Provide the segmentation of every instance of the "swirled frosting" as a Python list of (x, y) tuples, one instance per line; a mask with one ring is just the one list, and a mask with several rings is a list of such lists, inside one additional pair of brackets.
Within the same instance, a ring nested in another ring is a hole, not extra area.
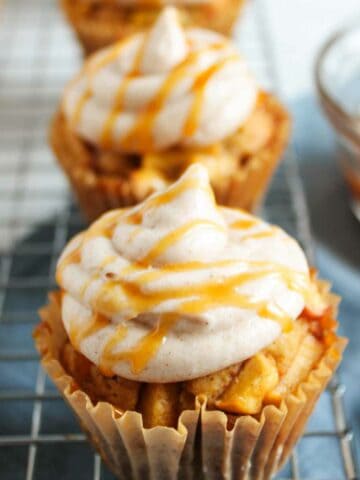
[(135, 153), (153, 152), (175, 146), (203, 146), (212, 144), (232, 134), (245, 122), (255, 105), (257, 94), (257, 87), (244, 62), (230, 42), (224, 37), (206, 30), (198, 29), (184, 30), (179, 23), (176, 10), (170, 7), (164, 9), (151, 29), (147, 32), (137, 34), (96, 54), (87, 62), (78, 76), (68, 85), (63, 100), (63, 112), (75, 132), (86, 140), (98, 146), (120, 152)]
[(153, 195), (138, 206), (109, 212), (69, 243), (58, 263), (57, 280), (63, 292), (62, 311), (64, 324), (73, 346), (101, 368), (102, 373), (148, 382), (170, 382), (183, 381), (205, 375), (246, 359), (274, 341), (284, 329), (289, 329), (304, 308), (311, 282), (307, 262), (299, 245), (281, 230), (239, 210), (218, 207), (215, 202), (206, 168), (194, 163), (179, 180), (166, 190)]

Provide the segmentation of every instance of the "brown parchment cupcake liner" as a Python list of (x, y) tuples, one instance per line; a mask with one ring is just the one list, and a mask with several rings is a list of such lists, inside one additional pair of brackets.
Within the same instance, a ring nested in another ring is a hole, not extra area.
[[(79, 41), (86, 55), (147, 28), (154, 22), (162, 7), (158, 5), (134, 6), (124, 6), (116, 5), (116, 2), (107, 0), (94, 0), (85, 2), (80, 0), (60, 0), (61, 6)], [(225, 35), (231, 35), (233, 28), (246, 0), (224, 0), (206, 4), (182, 6), (177, 6), (183, 26), (195, 26), (210, 29)]]
[[(62, 326), (59, 293), (50, 295), (50, 303), (41, 312), (42, 321), (34, 335), (37, 347), (41, 355), (43, 366), (77, 416), (90, 441), (116, 476), (121, 479), (155, 480), (184, 478), (191, 479), (205, 478), (216, 480), (222, 479), (267, 480), (286, 462), (294, 445), (301, 435), (318, 397), (322, 393), (339, 363), (347, 340), (337, 337), (326, 350), (318, 365), (311, 371), (307, 379), (297, 387), (295, 391), (284, 399), (279, 407), (272, 405), (265, 406), (258, 417), (248, 415), (238, 416), (229, 416), (220, 411), (206, 410), (206, 398), (197, 398), (197, 409), (183, 412), (179, 418), (177, 429), (165, 427), (144, 428), (141, 413), (119, 410), (107, 402), (100, 402), (94, 405), (87, 394), (79, 388), (74, 379), (66, 373), (60, 362), (61, 351), (67, 338)], [(333, 304), (337, 305), (337, 297), (331, 296)]]
[[(60, 109), (53, 119), (50, 130), (50, 143), (57, 159), (68, 178), (82, 210), (89, 221), (93, 221), (100, 215), (110, 209), (134, 205), (144, 200), (152, 191), (142, 184), (138, 177), (132, 175), (135, 170), (124, 169), (123, 173), (105, 174), (96, 167), (96, 152), (77, 135), (73, 132)], [(253, 212), (261, 202), (273, 173), (277, 166), (288, 141), (290, 130), (290, 121), (289, 116), (284, 108), (276, 98), (268, 94), (263, 94), (263, 101), (266, 109), (272, 117), (275, 126), (271, 136), (264, 146), (247, 158), (245, 163), (239, 161), (237, 168), (229, 178), (225, 178), (217, 184), (212, 185), (217, 201), (221, 205), (240, 208)]]

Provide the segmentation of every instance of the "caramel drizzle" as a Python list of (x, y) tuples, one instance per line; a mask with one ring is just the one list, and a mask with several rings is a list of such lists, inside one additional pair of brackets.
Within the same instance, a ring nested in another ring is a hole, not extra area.
[(104, 67), (108, 66), (110, 63), (114, 62), (123, 50), (130, 42), (134, 40), (135, 35), (129, 36), (128, 38), (117, 43), (104, 54), (99, 60), (95, 62), (91, 60), (85, 64), (84, 68), (91, 77), (92, 77), (100, 70)]
[(256, 239), (272, 237), (274, 234), (274, 233), (273, 229), (267, 229), (269, 230), (265, 230), (257, 232), (249, 233), (241, 237), (241, 241), (245, 241), (251, 239)]
[(147, 32), (144, 36), (144, 37), (138, 50), (135, 56), (133, 64), (131, 71), (131, 75), (136, 76), (134, 75), (139, 75), (141, 70), (141, 65), (144, 57), (146, 46), (147, 41), (149, 36), (149, 32)]
[(227, 63), (238, 60), (238, 55), (232, 55), (215, 64), (212, 65), (200, 74), (195, 80), (192, 87), (192, 91), (194, 92), (194, 99), (190, 111), (183, 128), (183, 133), (185, 137), (189, 137), (193, 136), (197, 129), (201, 119), (201, 115), (203, 108), (206, 88), (209, 82), (217, 72), (219, 72)]
[(80, 122), (82, 114), (83, 111), (86, 103), (92, 95), (92, 93), (91, 89), (89, 89), (85, 91), (84, 95), (82, 95), (77, 103), (76, 107), (74, 111), (73, 116), (71, 120), (71, 123), (73, 127), (77, 126)]
[(71, 342), (75, 349), (80, 350), (80, 346), (82, 341), (97, 333), (99, 331), (106, 327), (110, 325), (110, 320), (104, 316), (99, 313), (95, 313), (90, 320), (86, 325), (82, 326), (75, 325), (75, 322), (71, 322), (69, 333), (69, 337)]
[[(247, 233), (241, 237), (241, 241), (245, 241), (251, 239), (256, 239), (272, 237), (275, 234), (273, 233), (279, 229), (273, 226), (273, 227), (254, 232)], [(231, 223), (230, 227), (237, 230), (247, 230), (258, 225), (260, 223), (257, 219), (253, 218), (244, 218)]]
[(119, 325), (116, 329), (113, 335), (112, 335), (106, 343), (102, 351), (100, 361), (99, 367), (102, 373), (107, 376), (112, 376), (113, 372), (112, 368), (115, 362), (114, 359), (114, 355), (113, 351), (126, 337), (128, 330), (125, 325)]
[(101, 236), (101, 237), (110, 238), (112, 237), (115, 229), (119, 221), (119, 217), (123, 215), (124, 211), (120, 209), (112, 212), (111, 217), (110, 215), (104, 218), (101, 218), (98, 220), (84, 233), (83, 242), (84, 243), (94, 238)]
[(121, 361), (128, 362), (134, 374), (139, 374), (147, 365), (154, 356), (163, 342), (166, 336), (177, 320), (178, 316), (174, 314), (162, 314), (155, 328), (142, 338), (134, 347), (129, 350), (117, 353), (113, 353), (114, 349), (118, 346), (119, 342), (125, 338), (127, 331), (126, 327), (121, 326), (116, 332), (114, 336), (109, 339), (103, 350), (100, 365), (101, 371), (106, 375), (112, 375), (112, 369), (113, 365)]
[[(122, 211), (121, 209), (114, 211), (113, 215), (101, 219), (95, 222), (87, 231), (82, 233), (82, 238), (79, 246), (62, 259), (57, 268), (56, 275), (56, 280), (59, 285), (62, 285), (64, 272), (67, 267), (72, 264), (79, 265), (81, 262), (81, 251), (84, 245), (93, 238), (100, 237), (111, 238), (114, 230), (118, 222), (118, 215), (121, 215)], [(97, 278), (99, 270), (103, 270), (106, 266), (117, 258), (111, 255), (109, 257), (105, 258), (95, 273), (89, 277), (82, 287), (80, 294), (83, 296), (88, 286)]]
[[(138, 374), (145, 368), (156, 353), (171, 329), (182, 315), (198, 315), (210, 309), (223, 305), (240, 308), (255, 309), (258, 315), (263, 318), (269, 318), (280, 323), (284, 332), (291, 330), (292, 321), (280, 308), (275, 306), (271, 309), (265, 301), (255, 302), (246, 296), (236, 292), (236, 288), (245, 283), (259, 278), (272, 272), (268, 269), (257, 272), (248, 272), (236, 275), (221, 282), (214, 281), (203, 284), (171, 289), (161, 292), (150, 293), (145, 295), (141, 288), (142, 282), (137, 285), (122, 281), (116, 283), (117, 287), (121, 283), (122, 290), (126, 293), (126, 300), (124, 306), (129, 303), (137, 306), (138, 311), (134, 316), (157, 306), (163, 301), (173, 298), (184, 298), (186, 301), (179, 305), (177, 313), (166, 313), (161, 315), (158, 323), (154, 329), (146, 335), (132, 349), (114, 354), (114, 349), (125, 339), (128, 329), (122, 325), (117, 328), (114, 334), (110, 336), (102, 351), (100, 362), (100, 368), (103, 374), (110, 376), (114, 374), (113, 367), (116, 363), (123, 361), (130, 363), (131, 369), (134, 374)], [(96, 319), (92, 319), (91, 324), (83, 329), (72, 329), (69, 336), (75, 348), (79, 348), (82, 340), (86, 338), (109, 325), (107, 317), (97, 314)], [(295, 290), (302, 291), (301, 282), (295, 280), (294, 275), (290, 275), (285, 269), (281, 273), (287, 280), (288, 285)], [(152, 280), (151, 272), (144, 275), (142, 280)], [(113, 286), (110, 282), (107, 286), (111, 293), (115, 293)]]
[[(146, 152), (154, 150), (152, 130), (156, 119), (177, 84), (186, 77), (190, 68), (195, 65), (198, 59), (204, 52), (218, 50), (225, 47), (223, 42), (218, 42), (192, 53), (182, 62), (171, 71), (155, 96), (139, 115), (138, 119), (130, 130), (120, 142), (123, 148), (129, 151), (141, 149)], [(114, 104), (105, 122), (101, 135), (100, 141), (104, 148), (110, 148), (113, 142), (113, 132), (115, 124), (124, 108), (124, 102), (127, 90), (132, 79), (139, 74), (146, 46), (147, 36), (146, 34), (135, 56), (133, 65), (129, 73), (124, 77), (119, 86), (115, 96)], [(192, 90), (195, 95), (188, 117), (185, 122), (184, 135), (191, 135), (196, 131), (201, 115), (202, 106), (204, 99), (206, 86), (212, 77), (227, 63), (238, 58), (236, 55), (232, 55), (213, 65), (197, 74), (192, 86)], [(72, 119), (72, 125), (77, 126), (80, 122), (83, 110), (87, 102), (93, 94), (91, 83), (93, 76), (103, 67), (115, 60), (129, 40), (124, 44), (120, 43), (95, 65), (86, 67), (85, 70), (90, 77), (88, 86), (76, 105)]]
[[(93, 93), (92, 85), (92, 81), (95, 75), (99, 71), (104, 67), (115, 61), (119, 54), (130, 41), (133, 40), (134, 36), (130, 36), (129, 38), (117, 44), (112, 48), (98, 61), (94, 64), (91, 60), (87, 62), (83, 68), (82, 72), (78, 75), (77, 80), (85, 73), (89, 77), (88, 84), (83, 93), (80, 97), (75, 107), (71, 120), (71, 124), (75, 127), (80, 123), (81, 117), (85, 106), (88, 100), (92, 97)], [(68, 85), (71, 86), (72, 82)]]
[(276, 275), (282, 279), (289, 289), (302, 293), (306, 287), (306, 275), (298, 272), (293, 272), (278, 266), (268, 265), (258, 271), (246, 272), (219, 279), (212, 279), (206, 283), (186, 285), (174, 288), (170, 287), (159, 291), (149, 291), (145, 289), (147, 283), (161, 278), (169, 272), (161, 270), (146, 272), (134, 280), (119, 279), (106, 283), (93, 301), (92, 307), (98, 311), (108, 315), (116, 314), (119, 310), (130, 306), (132, 318), (145, 312), (154, 311), (163, 303), (172, 299), (180, 300), (176, 309), (179, 315), (196, 316), (217, 307), (225, 305), (238, 308), (249, 309), (255, 309), (260, 317), (266, 317), (278, 322), (284, 326), (288, 325), (291, 319), (285, 314), (278, 313), (278, 307), (274, 313), (263, 301), (256, 302), (248, 296), (240, 293), (236, 290), (246, 283), (263, 278), (268, 275)]
[(195, 220), (180, 226), (180, 227), (164, 236), (158, 243), (156, 243), (143, 259), (139, 262), (143, 264), (149, 265), (156, 261), (164, 252), (174, 245), (179, 241), (188, 233), (195, 228), (201, 226), (210, 227), (223, 231), (223, 228), (214, 222), (210, 221), (200, 220)]
[[(141, 138), (141, 144), (144, 145), (143, 149), (146, 153), (154, 150), (152, 130), (156, 118), (167, 101), (175, 87), (180, 81), (184, 79), (190, 69), (197, 61), (200, 56), (206, 51), (216, 50), (223, 47), (223, 44), (216, 44), (193, 53), (170, 72), (154, 99), (150, 103), (142, 113), (137, 121), (130, 131), (121, 142), (125, 149), (132, 150)], [(204, 76), (204, 72), (200, 72), (194, 81), (194, 85)], [(216, 65), (216, 71), (223, 66), (222, 64)], [(215, 74), (215, 67), (213, 72)], [(208, 80), (210, 79), (210, 74)], [(204, 87), (206, 86), (206, 81)]]
[(223, 305), (236, 308), (255, 310), (259, 317), (270, 319), (279, 323), (284, 331), (289, 331), (292, 326), (292, 319), (276, 305), (269, 306), (266, 301), (255, 301), (251, 298), (236, 291), (241, 285), (262, 278), (266, 275), (276, 275), (281, 277), (291, 290), (302, 292), (306, 289), (306, 275), (268, 264), (258, 271), (241, 273), (221, 280), (212, 280), (204, 283), (173, 288), (167, 288), (161, 291), (145, 291), (143, 287), (148, 283), (167, 274), (169, 270), (173, 272), (190, 270), (194, 268), (204, 268), (204, 265), (190, 262), (186, 265), (168, 267), (162, 271), (157, 270), (144, 273), (133, 281), (127, 281), (123, 279), (108, 281), (100, 290), (97, 296), (93, 301), (92, 308), (98, 312), (101, 320), (90, 324), (88, 328), (82, 329), (78, 332), (73, 328), (70, 337), (75, 347), (79, 348), (81, 341), (109, 324), (106, 315), (116, 314), (119, 310), (130, 307), (132, 311), (131, 318), (135, 318), (142, 313), (155, 310), (162, 303), (172, 299), (180, 300), (176, 314), (170, 313), (163, 314), (156, 328), (144, 337), (130, 350), (114, 354), (113, 350), (126, 337), (127, 329), (123, 326), (118, 328), (115, 333), (110, 337), (103, 350), (101, 361), (102, 371), (108, 375), (113, 375), (112, 366), (119, 361), (126, 361), (130, 363), (133, 372), (137, 374), (142, 371), (159, 348), (167, 333), (181, 316), (198, 316), (205, 312)]
[(63, 280), (63, 275), (64, 271), (69, 265), (74, 264), (76, 265), (81, 263), (81, 247), (77, 247), (64, 258), (62, 259), (57, 268), (56, 275), (56, 280), (59, 285), (61, 285)]
[[(269, 318), (279, 323), (285, 332), (290, 330), (292, 326), (292, 320), (277, 305), (270, 308), (266, 301), (255, 302), (245, 295), (237, 293), (236, 289), (247, 282), (256, 280), (270, 274), (280, 275), (292, 290), (302, 292), (304, 288), (305, 275), (301, 274), (296, 275), (284, 268), (282, 272), (270, 267), (254, 272), (246, 272), (218, 281), (214, 280), (203, 284), (171, 288), (158, 292), (144, 292), (142, 287), (148, 282), (160, 277), (168, 272), (153, 271), (145, 273), (133, 283), (122, 280), (108, 282), (99, 293), (98, 300), (108, 297), (107, 315), (114, 296), (124, 298), (123, 307), (130, 305), (134, 309), (133, 316), (137, 316), (144, 312), (153, 310), (164, 301), (175, 298), (184, 300), (177, 308), (177, 313), (168, 313), (162, 314), (156, 327), (148, 334), (143, 337), (132, 349), (118, 353), (112, 353), (127, 335), (127, 328), (123, 326), (118, 327), (113, 335), (111, 335), (104, 348), (101, 357), (100, 366), (103, 373), (107, 375), (113, 375), (113, 365), (121, 361), (129, 362), (134, 375), (140, 373), (155, 354), (169, 331), (180, 317), (186, 315), (195, 316), (222, 305), (246, 309), (254, 309), (260, 318)], [(81, 341), (109, 325), (107, 317), (98, 313), (92, 320), (89, 326), (77, 330), (73, 327), (69, 335), (74, 347), (79, 349)], [(194, 268), (205, 268), (201, 263), (181, 265), (181, 270), (190, 270)], [(99, 310), (103, 309), (103, 304), (95, 302), (93, 307)], [(172, 266), (170, 271), (178, 271), (176, 267)], [(120, 288), (123, 295), (117, 295)]]
[(124, 108), (124, 102), (126, 93), (131, 81), (135, 76), (139, 74), (140, 69), (146, 47), (146, 43), (148, 35), (144, 35), (144, 38), (142, 42), (135, 55), (132, 67), (130, 71), (124, 78), (120, 84), (118, 89), (116, 93), (114, 105), (105, 123), (101, 137), (101, 143), (105, 148), (109, 148), (111, 144), (113, 129), (116, 121), (120, 113)]
[(255, 226), (260, 222), (254, 218), (243, 218), (239, 220), (237, 220), (231, 224), (231, 228), (236, 229), (242, 230), (246, 230), (251, 228)]
[(121, 83), (116, 95), (114, 106), (110, 114), (106, 119), (101, 138), (101, 143), (105, 148), (109, 148), (111, 145), (112, 134), (114, 126), (119, 114), (119, 111), (123, 110), (124, 106), (124, 101), (127, 89), (131, 81), (132, 77), (128, 76)]

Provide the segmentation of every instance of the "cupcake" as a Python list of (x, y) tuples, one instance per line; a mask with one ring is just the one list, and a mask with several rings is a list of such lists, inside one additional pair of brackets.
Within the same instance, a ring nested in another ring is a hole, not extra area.
[(289, 131), (289, 120), (286, 111), (272, 95), (259, 90), (244, 61), (231, 42), (218, 34), (206, 30), (194, 29), (184, 30), (179, 22), (176, 10), (167, 7), (148, 32), (138, 34), (97, 53), (88, 60), (79, 74), (66, 88), (61, 105), (51, 125), (50, 141), (59, 162), (69, 179), (85, 214), (91, 221), (109, 209), (137, 204), (155, 191), (165, 188), (178, 179), (190, 164), (199, 162), (207, 167), (218, 203), (252, 210), (258, 205), (285, 146)]
[(187, 27), (195, 26), (208, 28), (226, 35), (230, 35), (245, 0), (180, 0), (159, 2), (155, 0), (61, 0), (61, 4), (68, 20), (76, 33), (86, 55), (147, 28), (152, 24), (163, 6), (172, 4), (178, 8), (182, 24)]
[(241, 210), (217, 206), (205, 167), (195, 163), (172, 186), (155, 193), (138, 206), (110, 211), (70, 242), (57, 263), (57, 281), (61, 290), (50, 295), (50, 303), (41, 312), (41, 322), (34, 334), (44, 367), (78, 417), (82, 427), (109, 467), (120, 478), (200, 478), (228, 479), (232, 478), (267, 479), (282, 466), (302, 432), (316, 401), (338, 365), (346, 341), (336, 336), (336, 298), (329, 293), (328, 285), (317, 280), (298, 244), (283, 231)]

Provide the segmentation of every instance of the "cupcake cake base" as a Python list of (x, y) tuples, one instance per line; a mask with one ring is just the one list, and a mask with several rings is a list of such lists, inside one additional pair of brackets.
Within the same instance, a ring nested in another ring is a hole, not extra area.
[[(76, 365), (76, 376), (71, 375), (72, 354), (65, 351), (68, 340), (61, 319), (61, 294), (55, 293), (50, 296), (50, 304), (41, 311), (42, 322), (37, 328), (34, 335), (44, 368), (55, 383), (67, 402), (76, 413), (83, 429), (108, 466), (118, 478), (163, 478), (172, 479), (181, 478), (196, 479), (205, 471), (208, 478), (219, 479), (241, 478), (246, 479), (268, 479), (286, 462), (293, 447), (301, 435), (317, 399), (325, 388), (340, 361), (346, 341), (333, 335), (326, 340), (324, 350), (305, 378), (294, 387), (291, 393), (285, 396), (278, 405), (265, 405), (257, 415), (232, 415), (208, 407), (209, 399), (202, 395), (196, 397), (194, 408), (180, 412), (175, 425), (148, 425), (147, 409), (142, 407), (142, 413), (128, 410), (113, 402), (113, 385), (105, 380), (94, 381), (98, 372), (85, 371)], [(337, 298), (327, 293), (329, 285), (320, 283), (321, 291), (328, 299), (331, 310), (331, 319), (335, 316)], [(87, 391), (83, 379), (90, 374), (92, 378), (92, 390)], [(121, 385), (120, 391), (132, 391), (130, 381), (128, 385)], [(120, 402), (131, 402), (131, 396), (124, 395)], [(156, 390), (161, 396), (161, 386)], [(306, 354), (303, 358), (306, 364)]]

